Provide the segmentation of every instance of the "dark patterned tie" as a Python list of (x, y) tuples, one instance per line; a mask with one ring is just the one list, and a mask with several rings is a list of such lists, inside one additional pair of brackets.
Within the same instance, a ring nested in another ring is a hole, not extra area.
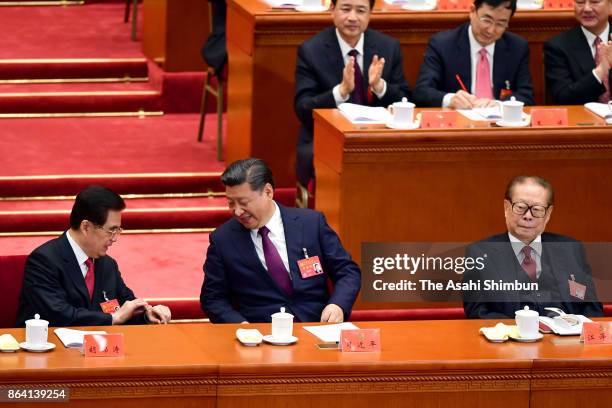
[(351, 95), (352, 102), (357, 104), (364, 105), (366, 104), (366, 97), (364, 89), (364, 84), (362, 71), (357, 61), (358, 50), (353, 49), (347, 54), (353, 57), (355, 62), (354, 67), (354, 85), (354, 89)]
[(521, 264), (522, 267), (531, 280), (535, 282), (537, 279), (536, 267), (536, 263), (534, 259), (533, 259), (531, 255), (532, 249), (530, 246), (524, 246), (521, 251), (524, 255), (524, 258)]
[(269, 230), (265, 225), (259, 229), (258, 233), (262, 238), (262, 245), (267, 268), (270, 275), (277, 283), (282, 290), (290, 297), (293, 293), (292, 282), (280, 256), (276, 248), (273, 244), (269, 237)]

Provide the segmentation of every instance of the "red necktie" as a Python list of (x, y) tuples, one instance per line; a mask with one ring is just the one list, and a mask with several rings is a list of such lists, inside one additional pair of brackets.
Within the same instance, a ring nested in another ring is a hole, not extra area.
[(363, 75), (360, 67), (357, 61), (358, 50), (352, 49), (348, 54), (354, 58), (354, 89), (351, 94), (352, 98), (352, 102), (356, 104), (365, 105), (367, 100), (364, 90), (364, 86)]
[(537, 280), (536, 268), (536, 264), (535, 260), (531, 257), (532, 248), (529, 246), (524, 246), (521, 251), (524, 255), (524, 258), (521, 264), (522, 267), (526, 273), (533, 282)]
[(92, 259), (88, 258), (85, 262), (85, 263), (87, 267), (87, 272), (85, 276), (85, 282), (89, 293), (90, 299), (92, 299), (94, 287), (95, 280), (94, 267), (94, 263)]
[[(607, 104), (610, 98), (609, 89), (609, 75), (607, 72), (602, 81), (606, 89), (606, 91), (598, 97), (599, 102)], [(598, 66), (600, 64), (602, 56), (598, 47), (598, 46), (602, 41), (600, 37), (596, 37), (594, 41), (595, 51), (595, 66)]]
[(262, 236), (262, 245), (267, 268), (270, 275), (277, 283), (282, 290), (290, 297), (293, 293), (293, 289), (291, 280), (280, 255), (268, 235), (270, 231), (265, 225), (259, 229), (258, 233)]
[(480, 98), (493, 99), (491, 80), (490, 73), (490, 66), (489, 61), (487, 56), (487, 52), (485, 48), (481, 48), (479, 52), (480, 55), (476, 70), (476, 84), (475, 91), (476, 97)]

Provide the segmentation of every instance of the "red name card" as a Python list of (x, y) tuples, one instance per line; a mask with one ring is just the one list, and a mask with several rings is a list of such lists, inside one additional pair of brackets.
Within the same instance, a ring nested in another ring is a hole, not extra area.
[(120, 357), (124, 356), (124, 337), (123, 333), (115, 333), (111, 334), (87, 334), (84, 336), (83, 349), (83, 354), (87, 357)]
[(455, 111), (423, 111), (420, 113), (421, 117), (421, 129), (447, 128), (452, 128), (456, 127), (458, 113)]
[(437, 4), (437, 10), (468, 10), (473, 3), (473, 1), (469, 0), (439, 0)]
[(572, 9), (574, 4), (573, 0), (545, 0), (544, 3), (544, 8), (547, 9)]
[(612, 343), (612, 322), (584, 322), (583, 325), (583, 330), (581, 336), (581, 340), (586, 344), (608, 344)]
[(340, 347), (343, 352), (378, 352), (381, 350), (380, 333), (380, 329), (373, 329), (341, 330), (340, 343)]
[(531, 113), (531, 127), (548, 126), (567, 126), (568, 122), (568, 112), (566, 108), (533, 108), (530, 113)]

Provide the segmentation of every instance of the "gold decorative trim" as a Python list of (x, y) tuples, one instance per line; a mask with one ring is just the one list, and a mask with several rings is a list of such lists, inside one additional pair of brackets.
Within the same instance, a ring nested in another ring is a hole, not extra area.
[(368, 393), (453, 391), (470, 391), (529, 390), (530, 382), (530, 374), (465, 375), (386, 376), (379, 375), (352, 377), (319, 377), (270, 378), (266, 379), (258, 378), (220, 378), (218, 394), (223, 396), (312, 394), (327, 393)]
[(7, 180), (11, 181), (22, 180), (51, 180), (72, 179), (95, 178), (153, 178), (166, 177), (170, 178), (179, 177), (185, 178), (190, 177), (194, 178), (211, 176), (220, 177), (222, 173), (218, 172), (191, 172), (178, 173), (169, 172), (167, 173), (124, 173), (102, 174), (72, 174), (50, 175), (13, 176), (0, 176), (0, 181)]
[(441, 152), (474, 152), (497, 151), (515, 151), (544, 150), (575, 150), (598, 149), (612, 149), (612, 143), (579, 143), (577, 144), (569, 143), (567, 144), (538, 144), (510, 145), (506, 144), (486, 145), (463, 145), (459, 146), (453, 145), (415, 146), (377, 147), (368, 148), (354, 147), (346, 147), (343, 149), (344, 153), (402, 153), (409, 152), (418, 153)]
[(77, 91), (55, 92), (19, 92), (1, 93), (0, 98), (11, 97), (34, 97), (77, 96), (81, 97), (90, 96), (151, 96), (160, 95), (160, 92), (147, 90), (143, 91)]
[(56, 1), (6, 1), (0, 2), (0, 7), (17, 6), (71, 6), (82, 5), (86, 2), (83, 0), (58, 0)]
[(152, 116), (163, 116), (164, 112), (160, 111), (146, 112), (148, 111), (140, 111), (136, 112), (87, 112), (65, 113), (10, 113), (0, 114), (0, 119), (16, 119), (39, 118), (56, 118), (79, 117), (138, 117), (140, 118)]
[(61, 83), (59, 84), (68, 83), (123, 83), (144, 82), (148, 82), (149, 78), (147, 77), (133, 77), (125, 76), (127, 77), (107, 78), (56, 78), (34, 79), (12, 79), (0, 80), (0, 85), (7, 84), (43, 84), (54, 83), (52, 84)]
[[(148, 194), (121, 194), (121, 197), (125, 199), (148, 199), (171, 198), (202, 198), (225, 197), (225, 192), (215, 192), (209, 189), (207, 192), (201, 193), (170, 193)], [(54, 201), (73, 200), (76, 195), (67, 196), (66, 194), (61, 196), (34, 196), (30, 197), (26, 196), (12, 197), (0, 197), (0, 201)]]
[[(172, 234), (195, 233), (212, 233), (216, 228), (171, 228), (169, 229), (132, 229), (123, 231), (122, 235), (129, 234), (127, 235), (136, 234)], [(64, 231), (44, 231), (22, 232), (0, 232), (0, 237), (18, 237), (51, 236), (60, 236)]]
[[(98, 63), (116, 63), (137, 62), (146, 63), (148, 59), (140, 57), (129, 57), (127, 58), (42, 58), (10, 59), (0, 59), (0, 66), (4, 64), (61, 64), (73, 63), (77, 64)], [(6, 5), (6, 2), (1, 3)]]
[[(131, 213), (145, 213), (149, 212), (153, 213), (168, 212), (197, 212), (195, 211), (203, 212), (224, 211), (228, 211), (228, 207), (165, 207), (161, 208), (145, 208), (127, 209), (123, 211), (124, 214)], [(65, 214), (70, 214), (71, 210), (69, 208), (64, 210), (20, 210), (0, 211), (0, 215), (42, 215)]]

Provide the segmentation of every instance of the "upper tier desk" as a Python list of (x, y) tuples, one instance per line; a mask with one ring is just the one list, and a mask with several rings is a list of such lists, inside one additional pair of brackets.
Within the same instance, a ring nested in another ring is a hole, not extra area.
[[(422, 407), (489, 408), (501, 405), (516, 408), (572, 408), (592, 403), (609, 401), (612, 396), (612, 345), (583, 346), (576, 337), (566, 338), (548, 335), (538, 343), (488, 343), (477, 331), (486, 322), (458, 320), (453, 321), (359, 322), (359, 327), (376, 327), (381, 329), (382, 349), (381, 353), (342, 353), (337, 350), (317, 350), (317, 340), (297, 324), (294, 330), (299, 340), (294, 346), (280, 347), (263, 344), (257, 347), (243, 347), (233, 337), (238, 325), (190, 324), (186, 325), (106, 327), (107, 332), (125, 332), (127, 355), (123, 358), (83, 358), (77, 350), (64, 348), (53, 333), (48, 338), (58, 346), (54, 352), (40, 354), (21, 352), (0, 355), (0, 388), (31, 387), (70, 387), (72, 407), (263, 407)], [(7, 329), (21, 342), (24, 338), (24, 329)], [(21, 407), (57, 407), (57, 404), (25, 403)], [(270, 325), (253, 325), (266, 335)]]
[[(295, 186), (295, 149), (299, 124), (293, 108), (295, 66), (298, 45), (332, 23), (330, 13), (303, 13), (274, 10), (262, 0), (229, 0), (227, 34), (229, 59), (228, 114), (226, 162), (252, 156), (263, 158), (270, 164), (279, 187)], [(431, 35), (437, 32), (455, 27), (468, 20), (468, 11), (408, 12), (379, 0), (369, 25), (400, 40), (404, 57), (404, 69), (407, 80), (413, 89), (427, 43)], [(531, 57), (530, 66), (534, 84), (536, 103), (544, 103), (544, 90), (542, 54), (543, 42), (555, 35), (576, 25), (572, 10), (518, 11), (509, 25), (511, 31), (526, 38), (530, 43)]]
[(551, 181), (556, 193), (554, 210), (547, 230), (571, 236), (582, 241), (607, 242), (612, 241), (612, 219), (608, 218), (612, 201), (612, 128), (605, 126), (603, 120), (580, 106), (572, 106), (568, 108), (569, 127), (507, 128), (492, 127), (486, 122), (471, 122), (460, 115), (457, 128), (402, 131), (387, 129), (382, 125), (354, 126), (337, 110), (316, 110), (314, 151), (316, 178), (316, 207), (325, 213), (332, 228), (338, 232), (347, 250), (359, 261), (362, 242), (472, 242), (506, 230), (503, 206), (505, 187), (512, 177), (523, 174), (541, 176)]

